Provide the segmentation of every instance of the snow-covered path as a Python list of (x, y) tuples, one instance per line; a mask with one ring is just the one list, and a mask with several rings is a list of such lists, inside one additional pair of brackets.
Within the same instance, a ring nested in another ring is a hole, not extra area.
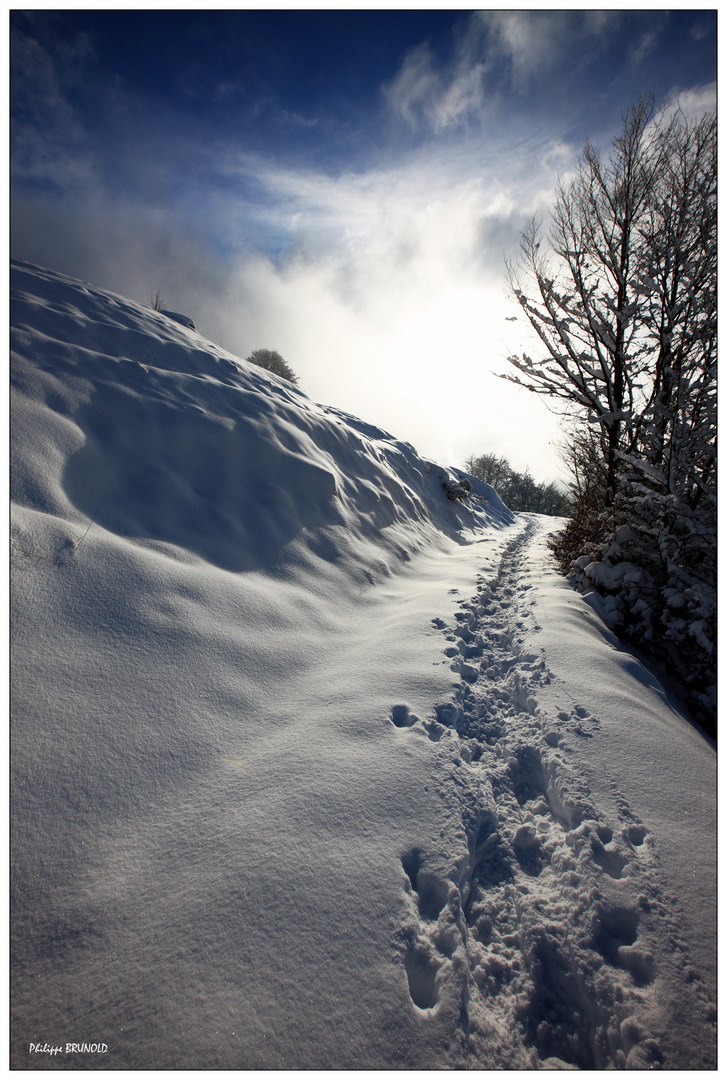
[[(440, 792), (462, 822), (470, 856), (459, 874), (453, 912), (465, 946), (469, 979), (460, 991), (466, 1003), (469, 1065), (521, 1067), (568, 1062), (584, 1068), (714, 1067), (714, 1040), (705, 1035), (714, 1019), (715, 861), (715, 784), (713, 755), (702, 736), (678, 718), (660, 686), (631, 654), (623, 652), (584, 602), (556, 575), (545, 544), (547, 520), (533, 516), (503, 545), (495, 572), (480, 574), (477, 595), (465, 601), (443, 627), (460, 681), (455, 706), (439, 710), (439, 719), (461, 736), (451, 747), (455, 771), (440, 768)], [(432, 975), (442, 934), (442, 917), (413, 879), (420, 915), (423, 904), (431, 917), (412, 924), (417, 977), (426, 969)], [(441, 970), (430, 992), (432, 1002), (446, 984)]]
[(546, 541), (557, 520), (510, 513), (485, 484), (453, 503), (443, 486), (453, 475), (386, 433), (310, 399), (158, 313), (50, 271), (18, 263), (13, 271), (12, 646), (12, 1065), (19, 1069), (405, 1069), (582, 1067), (714, 1067), (715, 753), (638, 661), (618, 645), (585, 600), (556, 574)]
[[(25, 1007), (45, 1031), (51, 1001), (54, 1033), (82, 1030), (114, 1047), (106, 1067), (389, 1068), (533, 1068), (567, 1063), (582, 1067), (710, 1067), (713, 1059), (714, 979), (707, 943), (714, 914), (713, 752), (677, 715), (631, 657), (615, 649), (591, 609), (552, 570), (543, 538), (556, 522), (522, 515), (513, 527), (484, 535), (472, 545), (420, 556), (403, 573), (331, 611), (310, 612), (313, 646), (307, 657), (295, 646), (297, 671), (263, 669), (250, 721), (203, 764), (200, 748), (181, 736), (176, 754), (187, 759), (163, 798), (143, 797), (121, 823), (88, 806), (75, 839), (51, 829), (51, 849), (62, 843), (77, 872), (63, 884), (66, 925), (49, 930), (41, 999), (32, 983)], [(688, 821), (674, 821), (673, 783), (652, 764), (666, 723), (692, 787)], [(200, 701), (224, 691), (205, 683), (206, 659), (181, 653), (179, 694), (195, 693)], [(271, 622), (265, 650), (280, 663), (288, 628)], [(580, 659), (557, 651), (582, 639), (587, 647)], [(144, 635), (129, 647), (144, 655)], [(642, 736), (652, 758), (641, 758)], [(134, 659), (116, 655), (122, 669)]]

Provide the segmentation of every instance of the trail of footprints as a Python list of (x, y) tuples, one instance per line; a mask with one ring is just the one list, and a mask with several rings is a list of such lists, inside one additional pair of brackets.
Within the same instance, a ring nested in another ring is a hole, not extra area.
[[(535, 630), (525, 584), (518, 584), (518, 565), (534, 528), (530, 523), (507, 547), (493, 580), (480, 579), (477, 597), (462, 604), (451, 627), (436, 619), (448, 642), (446, 653), (461, 681), (454, 701), (435, 707), (436, 718), (421, 722), (405, 705), (395, 706), (389, 719), (399, 729), (421, 723), (440, 754), (441, 798), (461, 842), (459, 858), (415, 848), (401, 854), (406, 914), (398, 939), (413, 1005), (429, 1022), (441, 1011), (457, 1014), (463, 1062), (475, 1068), (659, 1068), (664, 1064), (662, 1047), (645, 1020), (658, 968), (650, 926), (668, 927), (671, 906), (653, 883), (658, 857), (651, 836), (618, 795), (618, 820), (604, 820), (582, 778), (567, 763), (568, 748), (574, 739), (591, 738), (599, 731), (599, 719), (577, 704), (548, 717), (538, 707), (538, 688), (552, 680), (542, 656), (524, 650), (526, 623)], [(709, 1008), (698, 982), (691, 985), (700, 1008)], [(678, 951), (678, 934), (670, 935)]]

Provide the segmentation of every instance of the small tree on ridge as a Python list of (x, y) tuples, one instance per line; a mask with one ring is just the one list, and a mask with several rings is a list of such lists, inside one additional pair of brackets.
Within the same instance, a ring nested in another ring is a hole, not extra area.
[(270, 349), (256, 349), (246, 359), (247, 361), (263, 368), (295, 384), (298, 384), (298, 379), (290, 366), (278, 352)]

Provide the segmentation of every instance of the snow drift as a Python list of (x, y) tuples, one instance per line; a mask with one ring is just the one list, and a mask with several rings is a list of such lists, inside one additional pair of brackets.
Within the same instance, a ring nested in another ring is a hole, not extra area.
[(419, 457), (412, 447), (344, 413), (315, 404), (294, 386), (207, 343), (192, 326), (61, 275), (17, 262), (12, 271), (12, 518), (13, 1066), (19, 1068), (121, 1069), (711, 1067), (714, 1061), (714, 756), (711, 746), (685, 722), (662, 689), (554, 572), (545, 539), (557, 522), (509, 512), (487, 485)]

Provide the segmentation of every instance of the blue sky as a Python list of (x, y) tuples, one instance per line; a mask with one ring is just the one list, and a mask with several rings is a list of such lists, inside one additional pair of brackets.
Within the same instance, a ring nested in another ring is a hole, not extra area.
[(144, 301), (159, 288), (172, 309), (191, 315), (203, 334), (242, 356), (261, 346), (280, 350), (311, 397), (380, 424), (431, 456), (459, 465), (472, 452), (497, 451), (543, 480), (559, 473), (557, 424), (540, 400), (495, 378), (524, 334), (504, 293), (504, 257), (517, 255), (519, 233), (533, 214), (547, 215), (558, 176), (568, 179), (586, 138), (607, 150), (629, 101), (645, 89), (696, 114), (715, 105), (716, 11), (631, 11), (74, 11), (11, 12), (11, 254)]

